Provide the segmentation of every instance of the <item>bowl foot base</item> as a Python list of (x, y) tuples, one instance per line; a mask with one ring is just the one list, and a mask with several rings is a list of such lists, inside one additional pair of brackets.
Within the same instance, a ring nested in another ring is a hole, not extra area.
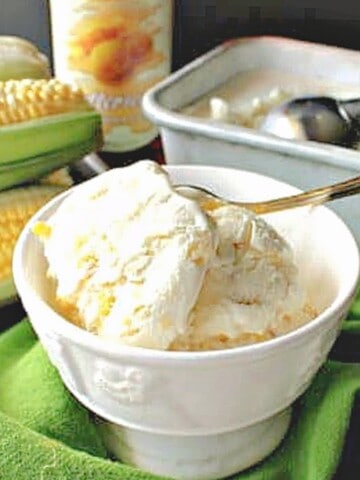
[(290, 420), (290, 409), (286, 409), (272, 417), (248, 427), (224, 433), (205, 436), (179, 436), (150, 433), (119, 426), (105, 421), (100, 427), (104, 441), (109, 451), (123, 462), (137, 467), (147, 472), (180, 480), (213, 480), (228, 476), (241, 471), (259, 462), (273, 451), (279, 444), (283, 438), (288, 428)]

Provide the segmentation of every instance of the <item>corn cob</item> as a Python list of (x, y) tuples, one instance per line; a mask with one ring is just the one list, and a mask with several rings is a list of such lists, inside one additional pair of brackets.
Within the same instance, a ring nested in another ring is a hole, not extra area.
[(11, 80), (0, 82), (0, 126), (9, 124), (22, 122), (52, 115), (78, 111), (91, 111), (92, 107), (87, 102), (81, 90), (77, 88), (61, 82), (56, 79), (44, 80), (46, 79), (37, 80), (24, 79), (20, 80)]
[(12, 257), (14, 248), (19, 235), (25, 224), (36, 211), (50, 199), (64, 190), (62, 187), (51, 185), (33, 185), (31, 186), (14, 188), (6, 191), (0, 192), (0, 305), (8, 302), (17, 295), (12, 278)]
[[(39, 78), (49, 79), (51, 75), (49, 62), (47, 57), (39, 51), (37, 47), (31, 42), (20, 37), (14, 36), (0, 36), (0, 81), (4, 81), (12, 79), (41, 79)], [(41, 180), (42, 183), (69, 186), (73, 184), (72, 179), (68, 172), (68, 167), (65, 167), (52, 172)]]
[[(81, 90), (63, 83), (55, 79), (49, 80), (12, 80), (0, 83), (0, 190), (26, 179), (21, 173), (22, 168), (31, 165), (32, 177), (43, 175), (55, 169), (80, 159), (85, 155), (100, 148), (102, 143), (101, 116), (87, 102)], [(9, 170), (14, 171), (14, 178), (12, 183)], [(3, 182), (6, 176), (6, 184)]]
[(50, 69), (49, 62), (46, 56), (40, 52), (36, 46), (32, 42), (16, 36), (0, 36), (0, 80), (28, 78), (36, 79), (39, 78), (50, 78)]

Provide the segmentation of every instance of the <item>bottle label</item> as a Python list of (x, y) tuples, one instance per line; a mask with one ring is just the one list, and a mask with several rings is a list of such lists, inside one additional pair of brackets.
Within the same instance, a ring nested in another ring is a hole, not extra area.
[(81, 87), (89, 102), (102, 114), (105, 143), (104, 151), (126, 151), (141, 147), (152, 140), (157, 132), (153, 124), (144, 117), (141, 107), (141, 100), (145, 91), (165, 77), (170, 71), (172, 23), (172, 0), (51, 0), (51, 18), (54, 65), (56, 77), (64, 81), (74, 83)]

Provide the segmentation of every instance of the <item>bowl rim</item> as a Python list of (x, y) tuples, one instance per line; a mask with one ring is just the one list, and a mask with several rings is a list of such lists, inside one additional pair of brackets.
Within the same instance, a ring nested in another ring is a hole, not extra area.
[[(102, 338), (79, 327), (67, 320), (58, 313), (32, 288), (28, 288), (25, 271), (22, 267), (22, 260), (32, 227), (49, 210), (64, 200), (76, 186), (54, 197), (40, 209), (36, 213), (27, 223), (20, 234), (14, 250), (13, 259), (13, 271), (14, 281), (20, 298), (24, 302), (25, 311), (29, 305), (36, 306), (38, 316), (44, 318), (51, 318), (55, 328), (49, 330), (70, 339), (81, 347), (101, 353), (103, 357), (114, 359), (127, 358), (135, 363), (164, 364), (174, 367), (191, 364), (197, 365), (201, 362), (219, 365), (224, 362), (234, 362), (241, 360), (249, 362), (276, 354), (279, 348), (286, 349), (302, 343), (307, 342), (308, 336), (316, 336), (332, 318), (340, 319), (347, 311), (348, 306), (355, 296), (359, 286), (360, 276), (360, 254), (359, 247), (350, 229), (338, 215), (325, 206), (315, 207), (326, 211), (342, 229), (348, 243), (352, 245), (354, 256), (352, 263), (352, 270), (346, 282), (347, 287), (339, 292), (333, 302), (311, 321), (283, 335), (261, 342), (227, 349), (199, 351), (177, 351), (159, 350), (120, 344), (115, 341)], [(239, 172), (244, 172), (248, 175), (270, 179), (299, 191), (299, 189), (288, 183), (269, 176), (241, 169), (215, 166), (189, 165), (164, 166), (170, 172), (180, 170), (227, 170)], [(33, 323), (30, 313), (28, 313), (29, 321)]]

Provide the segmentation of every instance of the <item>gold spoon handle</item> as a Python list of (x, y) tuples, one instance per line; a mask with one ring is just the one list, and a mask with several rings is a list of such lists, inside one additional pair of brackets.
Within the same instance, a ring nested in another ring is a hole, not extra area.
[(337, 199), (360, 193), (360, 176), (331, 185), (314, 189), (294, 195), (272, 200), (260, 202), (230, 202), (249, 209), (250, 209), (256, 213), (268, 213), (308, 205), (317, 205)]
[(248, 209), (258, 214), (270, 213), (307, 205), (318, 205), (329, 201), (360, 193), (360, 176), (348, 180), (327, 186), (314, 189), (290, 196), (278, 198), (278, 199), (255, 202), (232, 201), (224, 199), (202, 186), (186, 185), (177, 185), (176, 189), (190, 198), (198, 200), (204, 201), (204, 194), (206, 198), (212, 197), (215, 202), (219, 205), (233, 205)]

